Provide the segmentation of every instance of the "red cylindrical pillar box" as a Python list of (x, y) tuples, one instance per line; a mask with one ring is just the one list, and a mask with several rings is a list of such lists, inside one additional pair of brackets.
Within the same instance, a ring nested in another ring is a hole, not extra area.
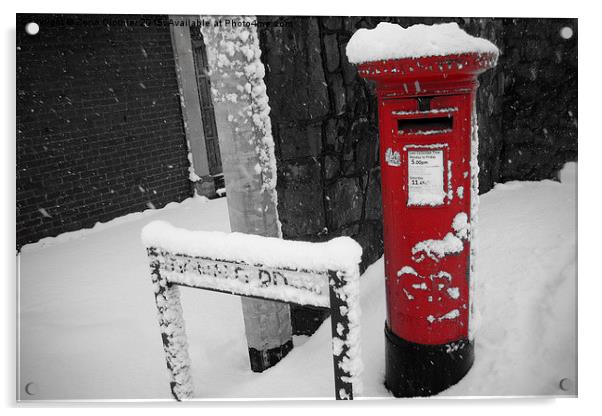
[[(378, 100), (380, 137), (380, 156), (383, 206), (387, 313), (385, 329), (386, 341), (386, 386), (397, 397), (427, 396), (437, 393), (458, 382), (471, 368), (474, 358), (473, 342), (469, 334), (471, 263), (471, 241), (478, 200), (478, 144), (475, 107), (475, 96), (478, 85), (477, 76), (497, 63), (497, 50), (492, 43), (489, 49), (433, 56), (428, 55), (429, 39), (424, 39), (425, 56), (369, 61), (358, 64), (359, 75), (375, 81)], [(455, 29), (467, 35), (454, 25)]]

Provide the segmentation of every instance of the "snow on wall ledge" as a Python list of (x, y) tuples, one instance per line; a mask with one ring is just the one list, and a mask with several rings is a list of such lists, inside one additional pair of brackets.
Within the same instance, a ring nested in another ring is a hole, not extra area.
[(471, 36), (461, 29), (456, 22), (431, 25), (418, 24), (405, 28), (399, 25), (385, 22), (380, 22), (375, 29), (359, 29), (353, 35), (347, 45), (346, 52), (350, 62), (356, 64), (367, 62), (384, 60), (433, 56), (451, 55), (465, 53), (486, 53), (493, 54), (497, 57), (499, 53), (498, 48), (488, 40)]
[(254, 265), (259, 263), (265, 266), (294, 268), (306, 270), (348, 270), (357, 266), (361, 262), (362, 249), (360, 245), (349, 237), (339, 237), (323, 243), (314, 243), (299, 241), (292, 241), (241, 233), (227, 233), (215, 231), (192, 231), (175, 227), (165, 221), (153, 221), (143, 228), (141, 236), (144, 245), (148, 247), (152, 246), (162, 248), (174, 253), (186, 254), (192, 256), (206, 256), (217, 259), (226, 259), (243, 262)]

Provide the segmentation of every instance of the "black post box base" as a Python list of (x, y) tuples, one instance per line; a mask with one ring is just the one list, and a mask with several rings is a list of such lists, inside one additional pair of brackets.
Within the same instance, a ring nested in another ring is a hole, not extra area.
[(386, 363), (385, 386), (396, 397), (411, 397), (435, 395), (460, 381), (470, 369), (474, 361), (474, 345), (467, 338), (440, 345), (433, 345), (417, 344), (404, 340), (391, 332), (385, 323), (385, 357)]

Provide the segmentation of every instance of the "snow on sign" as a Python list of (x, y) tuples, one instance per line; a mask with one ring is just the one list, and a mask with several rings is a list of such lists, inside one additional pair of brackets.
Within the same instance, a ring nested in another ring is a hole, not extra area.
[(401, 166), (400, 155), (398, 151), (394, 151), (390, 148), (387, 148), (386, 152), (385, 153), (385, 159), (388, 165), (395, 167)]
[(445, 195), (444, 188), (444, 177), (443, 150), (410, 150), (408, 153), (408, 205), (429, 205), (433, 206), (443, 204)]
[(167, 365), (170, 373), (170, 386), (173, 397), (178, 400), (193, 398), (193, 386), (190, 374), (190, 362), (178, 287), (183, 286), (330, 309), (335, 383), (335, 398), (340, 399), (352, 399), (361, 389), (359, 376), (362, 368), (360, 350), (359, 272), (362, 250), (358, 243), (348, 237), (341, 237), (322, 243), (291, 241), (248, 234), (195, 231), (176, 228), (165, 222), (154, 221), (142, 229), (142, 240), (147, 250)]

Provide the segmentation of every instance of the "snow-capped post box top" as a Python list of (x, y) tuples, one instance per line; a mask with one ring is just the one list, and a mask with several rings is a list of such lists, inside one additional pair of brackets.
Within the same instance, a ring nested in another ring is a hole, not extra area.
[(380, 81), (384, 81), (406, 77), (418, 78), (427, 77), (443, 77), (466, 74), (478, 74), (495, 65), (499, 54), (498, 48), (488, 40), (471, 36), (461, 29), (457, 23), (449, 23), (430, 25), (420, 24), (404, 28), (396, 24), (381, 22), (373, 29), (360, 29), (355, 32), (345, 48), (350, 63), (358, 64), (359, 76)]
[(346, 51), (349, 61), (356, 64), (383, 60), (464, 54), (471, 53), (495, 55), (496, 59), (499, 52), (497, 47), (487, 39), (473, 37), (460, 29), (457, 23), (449, 23), (430, 25), (419, 24), (404, 28), (396, 24), (380, 22), (375, 29), (358, 29), (347, 44)]

